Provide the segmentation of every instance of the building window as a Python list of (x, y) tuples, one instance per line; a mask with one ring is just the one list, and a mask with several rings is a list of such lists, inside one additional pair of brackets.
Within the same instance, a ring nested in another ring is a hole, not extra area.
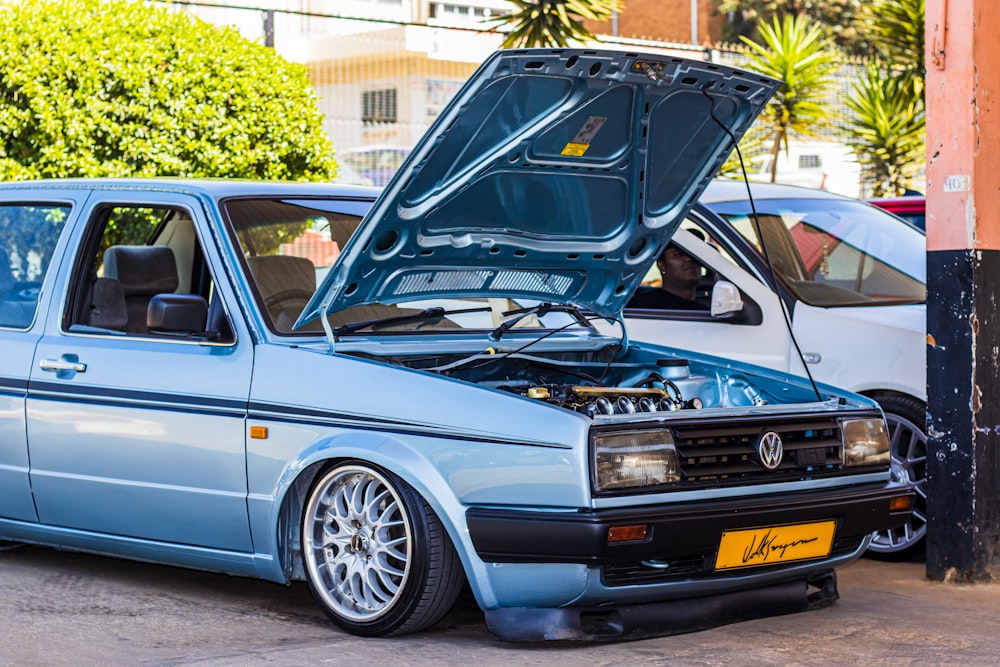
[(803, 154), (799, 156), (799, 169), (818, 169), (822, 167), (821, 159), (818, 154)]
[(472, 19), (477, 21), (490, 18), (494, 16), (508, 14), (510, 11), (501, 11), (494, 8), (443, 3), (432, 3), (430, 6), (430, 18), (443, 19), (466, 20)]
[(366, 91), (362, 93), (362, 120), (367, 123), (397, 123), (397, 89), (385, 89), (380, 90)]

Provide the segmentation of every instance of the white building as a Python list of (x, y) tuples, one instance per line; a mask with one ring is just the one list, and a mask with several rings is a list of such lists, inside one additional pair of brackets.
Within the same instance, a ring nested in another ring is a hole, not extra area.
[[(508, 0), (253, 0), (255, 9), (225, 5), (239, 0), (223, 0), (217, 5), (175, 5), (211, 23), (236, 26), (247, 38), (265, 42), (265, 15), (273, 22), (270, 42), (285, 58), (308, 65), (324, 118), (324, 125), (337, 151), (373, 145), (412, 146), (479, 63), (502, 44), (502, 34), (493, 31), (488, 20), (510, 11)], [(646, 50), (704, 59), (704, 48), (617, 39), (617, 44), (627, 44)]]

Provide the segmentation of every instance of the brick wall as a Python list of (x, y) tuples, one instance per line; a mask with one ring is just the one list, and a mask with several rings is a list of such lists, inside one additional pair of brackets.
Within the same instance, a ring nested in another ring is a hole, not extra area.
[[(618, 36), (681, 43), (691, 43), (691, 0), (623, 0), (624, 8), (618, 18)], [(717, 44), (720, 40), (723, 17), (716, 12), (717, 0), (698, 0), (698, 44), (704, 46)], [(612, 35), (612, 22), (603, 23), (588, 22), (588, 26), (594, 34)]]

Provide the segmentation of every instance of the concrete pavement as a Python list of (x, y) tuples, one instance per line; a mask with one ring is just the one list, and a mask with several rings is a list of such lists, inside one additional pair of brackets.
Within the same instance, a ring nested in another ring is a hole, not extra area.
[(458, 608), (431, 632), (385, 640), (363, 639), (344, 634), (327, 623), (302, 583), (286, 587), (259, 581), (36, 548), (24, 547), (0, 553), (0, 665), (188, 665), (211, 666), (276, 665), (386, 665), (508, 667), (515, 665), (862, 665), (866, 666), (929, 665), (991, 666), (1000, 663), (1000, 585), (957, 585), (926, 581), (922, 562), (888, 563), (864, 559), (839, 571), (841, 600), (817, 611), (739, 623), (691, 634), (614, 644), (588, 645), (566, 644), (523, 645), (499, 643), (488, 634), (478, 609)]

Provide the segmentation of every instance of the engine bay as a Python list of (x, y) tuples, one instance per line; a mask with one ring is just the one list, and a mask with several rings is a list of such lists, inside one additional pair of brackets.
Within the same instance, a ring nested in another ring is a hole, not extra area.
[(641, 353), (633, 352), (616, 359), (616, 348), (584, 352), (533, 353), (488, 351), (469, 355), (445, 355), (380, 358), (380, 360), (449, 377), (536, 400), (593, 417), (706, 409), (757, 406), (779, 403), (817, 401), (816, 395), (800, 389), (789, 395), (790, 387), (784, 383), (724, 367), (677, 357), (643, 359)]

